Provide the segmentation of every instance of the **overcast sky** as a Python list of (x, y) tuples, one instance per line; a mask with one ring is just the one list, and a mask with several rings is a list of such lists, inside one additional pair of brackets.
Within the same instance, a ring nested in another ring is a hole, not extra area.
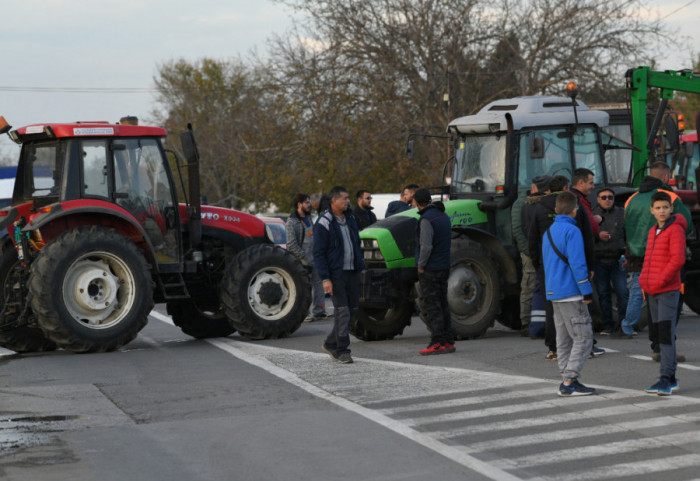
[[(0, 113), (15, 127), (34, 123), (54, 121), (99, 120), (115, 122), (125, 114), (146, 118), (155, 106), (151, 92), (158, 65), (173, 59), (184, 58), (188, 60), (203, 58), (227, 59), (245, 55), (255, 47), (260, 54), (266, 51), (265, 41), (275, 33), (282, 34), (292, 26), (291, 11), (268, 0), (123, 0), (111, 1), (89, 0), (22, 0), (2, 3), (0, 10)], [(688, 69), (691, 51), (700, 52), (700, 36), (697, 32), (700, 16), (700, 0), (653, 0), (669, 25), (680, 28), (689, 41), (661, 59), (660, 69)], [(0, 156), (15, 155), (13, 145), (5, 135), (0, 140)], [(115, 89), (113, 93), (91, 89)]]

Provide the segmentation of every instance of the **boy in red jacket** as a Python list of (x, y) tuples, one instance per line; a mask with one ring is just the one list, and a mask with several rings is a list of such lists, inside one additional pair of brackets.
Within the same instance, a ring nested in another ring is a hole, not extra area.
[(675, 327), (677, 319), (677, 310), (681, 286), (681, 269), (685, 262), (685, 231), (688, 223), (682, 215), (673, 215), (673, 208), (670, 196), (662, 191), (653, 194), (651, 200), (651, 211), (658, 223), (649, 230), (643, 266), (639, 279), (639, 284), (647, 296), (652, 322), (658, 326), (661, 360), (659, 381), (644, 390), (665, 397), (680, 387), (675, 376), (676, 365)]

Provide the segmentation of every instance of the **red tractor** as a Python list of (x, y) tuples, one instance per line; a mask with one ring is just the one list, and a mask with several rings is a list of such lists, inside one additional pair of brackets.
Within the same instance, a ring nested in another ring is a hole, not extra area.
[(133, 340), (144, 326), (155, 303), (164, 303), (175, 324), (195, 338), (226, 336), (236, 331), (250, 339), (281, 338), (295, 331), (303, 321), (310, 303), (310, 283), (308, 271), (292, 254), (275, 245), (263, 219), (238, 211), (200, 205), (199, 154), (191, 126), (180, 136), (186, 164), (173, 151), (165, 149), (166, 129), (120, 123), (90, 122), (67, 124), (36, 124), (13, 130), (0, 116), (0, 133), (8, 132), (13, 141), (22, 145), (11, 206), (0, 210), (0, 346), (19, 352), (45, 351), (60, 348), (75, 352), (99, 352), (115, 350)]

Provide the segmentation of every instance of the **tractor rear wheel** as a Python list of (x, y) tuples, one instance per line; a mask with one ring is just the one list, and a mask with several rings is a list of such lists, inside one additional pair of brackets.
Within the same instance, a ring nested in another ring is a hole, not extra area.
[[(19, 304), (7, 309), (5, 305), (6, 300), (13, 299), (15, 294), (22, 296), (13, 289), (21, 289), (20, 280), (20, 275), (23, 268), (12, 245), (5, 244), (0, 255), (0, 311), (4, 312), (4, 324), (7, 325), (14, 322), (19, 318), (21, 306)], [(39, 327), (24, 325), (20, 325), (12, 328), (4, 328), (0, 325), (0, 346), (19, 353), (51, 351), (56, 349), (56, 345), (46, 337)]]
[(168, 302), (166, 307), (168, 313), (171, 317), (175, 325), (179, 327), (185, 334), (199, 339), (217, 337), (225, 337), (235, 332), (235, 329), (231, 326), (226, 317), (222, 306), (218, 304), (214, 305), (205, 301), (189, 299), (188, 300)]
[(146, 324), (148, 315), (153, 307), (153, 285), (148, 265), (142, 253), (131, 240), (114, 230), (100, 226), (82, 226), (64, 232), (44, 247), (36, 260), (32, 263), (29, 281), (29, 287), (32, 298), (31, 305), (40, 326), (50, 339), (66, 350), (83, 353), (112, 351), (130, 342)]
[(402, 334), (405, 328), (411, 324), (411, 320), (414, 310), (414, 303), (408, 295), (406, 298), (395, 298), (393, 308), (385, 309), (364, 307), (361, 305), (355, 317), (351, 322), (349, 331), (357, 338), (365, 341), (390, 340), (396, 336)]
[(293, 254), (280, 247), (268, 244), (253, 245), (239, 253), (227, 266), (221, 286), (221, 299), (229, 322), (241, 335), (254, 340), (285, 337), (297, 330), (306, 316), (311, 302), (311, 284), (309, 272)]
[[(493, 326), (494, 322), (500, 311), (502, 291), (496, 264), (492, 259), (487, 249), (479, 244), (464, 237), (452, 239), (451, 258), (452, 264), (448, 281), (448, 303), (450, 307), (452, 329), (456, 339), (467, 339), (476, 338), (484, 335), (487, 329)], [(421, 302), (419, 298), (419, 307)]]

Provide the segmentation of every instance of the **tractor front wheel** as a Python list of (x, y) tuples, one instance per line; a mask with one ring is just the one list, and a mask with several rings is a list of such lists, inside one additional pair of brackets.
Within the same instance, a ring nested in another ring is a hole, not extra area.
[(147, 317), (153, 306), (153, 285), (148, 265), (142, 253), (131, 240), (114, 230), (100, 226), (82, 226), (64, 232), (44, 247), (36, 260), (32, 263), (29, 281), (29, 287), (32, 298), (31, 305), (41, 328), (51, 340), (64, 349), (78, 353), (111, 351), (119, 348), (134, 339), (147, 322)]
[(249, 247), (241, 252), (227, 265), (221, 288), (221, 297), (229, 323), (242, 335), (253, 340), (285, 337), (297, 330), (306, 316), (311, 300), (311, 285), (309, 273), (297, 258), (291, 253), (280, 247), (268, 244), (262, 244)]

